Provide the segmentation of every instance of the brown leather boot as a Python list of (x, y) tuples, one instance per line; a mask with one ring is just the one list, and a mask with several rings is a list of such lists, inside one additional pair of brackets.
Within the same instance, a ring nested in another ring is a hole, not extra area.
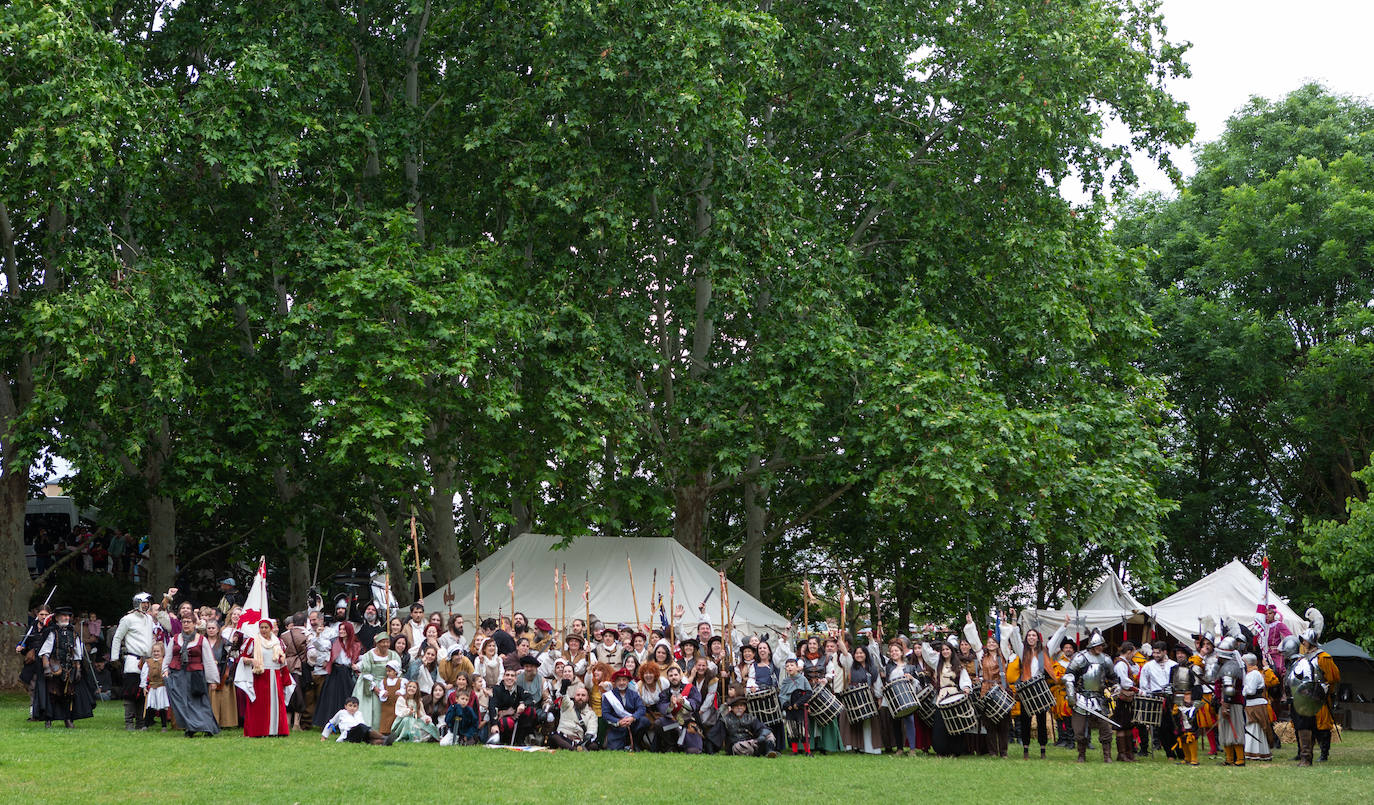
[(1301, 767), (1311, 767), (1313, 754), (1313, 733), (1309, 730), (1302, 730), (1297, 732), (1297, 736), (1299, 748), (1299, 760), (1297, 765)]
[(1087, 741), (1080, 739), (1076, 741), (1077, 754), (1076, 763), (1086, 763), (1086, 757)]
[(1101, 741), (1104, 763), (1111, 763), (1113, 760), (1111, 752), (1112, 751), (1109, 742)]

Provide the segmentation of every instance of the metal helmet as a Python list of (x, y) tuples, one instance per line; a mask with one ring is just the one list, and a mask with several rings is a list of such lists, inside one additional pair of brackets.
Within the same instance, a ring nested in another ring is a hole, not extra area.
[(1309, 628), (1301, 633), (1301, 641), (1311, 646), (1317, 646), (1319, 634), (1315, 628)]
[(151, 602), (151, 595), (145, 592), (139, 592), (132, 597), (132, 602), (135, 606), (145, 602)]
[(1279, 649), (1281, 653), (1286, 659), (1290, 660), (1300, 653), (1300, 638), (1294, 635), (1290, 634), (1282, 639), (1279, 645)]
[(1238, 642), (1234, 637), (1228, 636), (1221, 640), (1217, 647), (1221, 651), (1233, 651), (1238, 648)]
[(1095, 632), (1089, 641), (1087, 646), (1089, 649), (1106, 645), (1106, 641), (1100, 632)]

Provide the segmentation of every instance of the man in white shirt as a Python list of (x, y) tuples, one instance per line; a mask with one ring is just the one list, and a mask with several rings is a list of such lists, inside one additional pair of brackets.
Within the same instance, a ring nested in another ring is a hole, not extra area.
[[(1152, 657), (1141, 668), (1139, 676), (1139, 687), (1143, 695), (1162, 699), (1165, 703), (1161, 708), (1161, 717), (1159, 723), (1152, 726), (1159, 745), (1163, 747), (1168, 758), (1175, 758), (1173, 747), (1176, 741), (1173, 726), (1170, 678), (1176, 663), (1168, 658), (1164, 642), (1161, 640), (1152, 645)], [(1147, 739), (1142, 750), (1142, 755), (1148, 756), (1150, 744)]]
[(111, 657), (117, 661), (122, 656), (123, 688), (126, 730), (130, 731), (147, 729), (143, 722), (142, 693), (140, 686), (140, 660), (150, 655), (154, 638), (154, 618), (149, 612), (151, 605), (151, 596), (145, 592), (141, 592), (133, 597), (134, 609), (121, 618), (112, 640)]

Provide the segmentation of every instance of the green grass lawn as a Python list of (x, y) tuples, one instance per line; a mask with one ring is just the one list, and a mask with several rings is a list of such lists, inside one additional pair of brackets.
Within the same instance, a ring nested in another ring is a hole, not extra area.
[(5, 802), (155, 802), (179, 801), (315, 803), (402, 802), (515, 802), (556, 801), (573, 805), (589, 800), (682, 803), (739, 799), (800, 802), (866, 800), (883, 791), (903, 801), (949, 797), (1028, 798), (1020, 801), (1071, 801), (1086, 796), (1116, 796), (1130, 802), (1197, 802), (1199, 795), (1231, 801), (1351, 802), (1374, 793), (1374, 733), (1347, 733), (1333, 748), (1331, 762), (1308, 769), (1293, 768), (1291, 747), (1281, 749), (1282, 761), (1229, 769), (1205, 760), (1200, 768), (1179, 767), (1159, 756), (1133, 765), (1095, 762), (1077, 766), (1072, 750), (1051, 748), (1048, 760), (1022, 761), (1014, 745), (1012, 759), (845, 756), (767, 759), (610, 753), (520, 753), (479, 748), (449, 748), (432, 744), (385, 747), (320, 742), (317, 730), (281, 739), (246, 739), (232, 731), (212, 739), (187, 739), (178, 732), (126, 733), (119, 702), (102, 703), (95, 717), (70, 730), (27, 722), (26, 699), (0, 695), (0, 774)]

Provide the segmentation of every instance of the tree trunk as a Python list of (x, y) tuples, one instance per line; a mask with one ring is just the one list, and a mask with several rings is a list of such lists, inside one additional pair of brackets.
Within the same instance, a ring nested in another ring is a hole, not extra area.
[(176, 585), (176, 513), (174, 501), (170, 497), (150, 493), (145, 501), (148, 517), (149, 550), (147, 587), (155, 598), (167, 589)]
[[(25, 622), (33, 589), (26, 563), (23, 533), (28, 477), (26, 472), (16, 472), (10, 456), (5, 456), (6, 463), (0, 476), (0, 586), (0, 620)], [(0, 689), (17, 686), (21, 665), (18, 654), (8, 647), (16, 645), (23, 635), (24, 627), (7, 627), (1, 630), (6, 648), (0, 654)]]
[(694, 554), (704, 558), (704, 537), (709, 514), (710, 484), (710, 475), (704, 472), (694, 476), (691, 483), (687, 485), (679, 485), (674, 488), (675, 507), (674, 512), (674, 537)]
[(311, 566), (309, 548), (300, 529), (294, 523), (283, 530), (283, 542), (288, 551), (289, 601), (291, 610), (304, 610), (307, 605), (308, 590), (311, 585)]
[(456, 536), (453, 500), (455, 492), (454, 473), (452, 468), (446, 467), (435, 472), (428, 499), (427, 536), (430, 562), (435, 584), (446, 583), (461, 573), (463, 568)]
[[(746, 515), (746, 531), (744, 588), (756, 598), (760, 596), (762, 553), (767, 518), (766, 495), (753, 478), (745, 483), (743, 495)], [(761, 458), (756, 455), (750, 458), (749, 469), (756, 474), (761, 464)]]

